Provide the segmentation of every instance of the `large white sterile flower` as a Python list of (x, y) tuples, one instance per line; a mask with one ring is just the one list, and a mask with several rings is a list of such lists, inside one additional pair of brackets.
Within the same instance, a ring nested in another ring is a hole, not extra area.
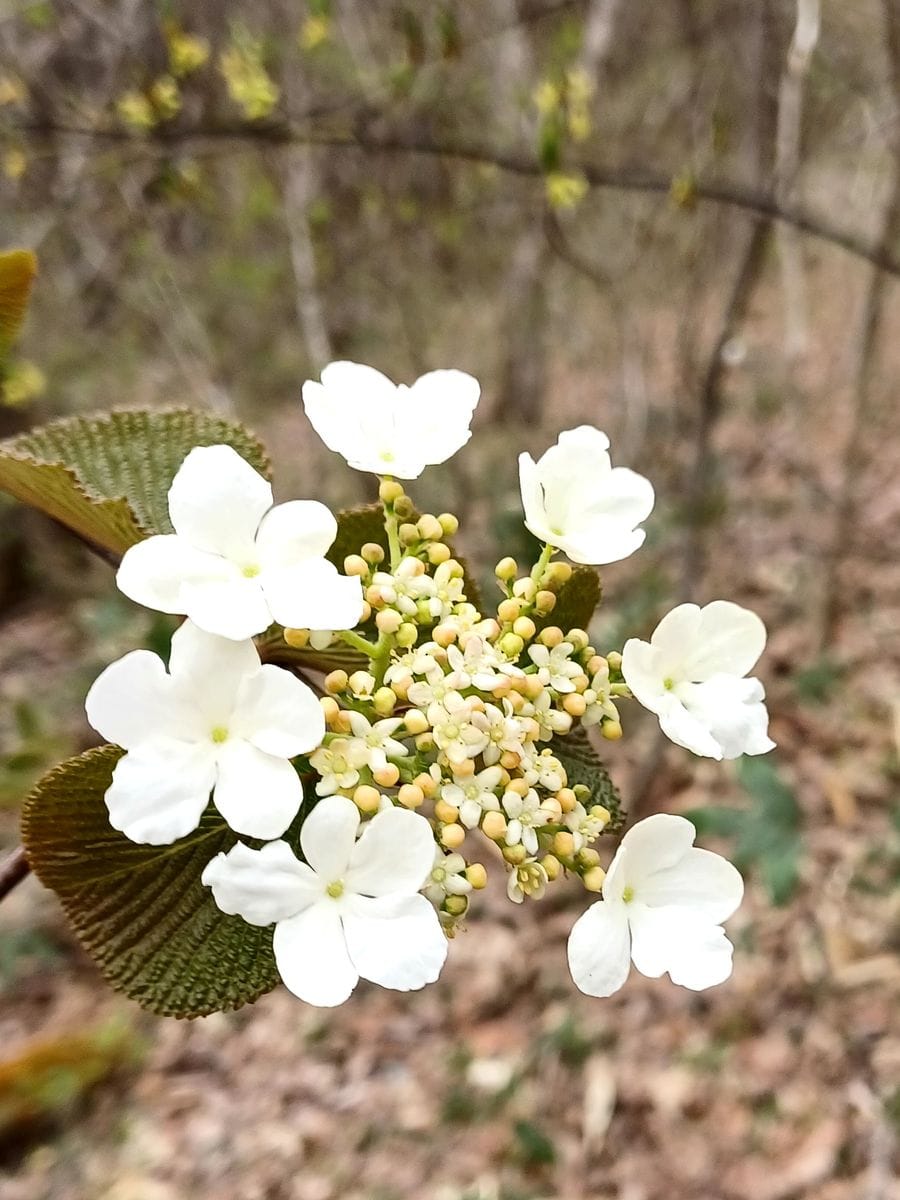
[(556, 445), (548, 449), (536, 463), (528, 453), (519, 456), (520, 483), (526, 526), (537, 538), (563, 551), (575, 562), (598, 565), (625, 559), (642, 545), (646, 533), (636, 527), (649, 516), (654, 504), (654, 489), (647, 479), (628, 468), (612, 467), (608, 452), (609, 440), (603, 432), (586, 425), (560, 434)]
[(389, 807), (374, 815), (357, 841), (360, 814), (355, 804), (344, 796), (331, 796), (319, 802), (301, 827), (300, 844), (307, 862), (300, 862), (285, 841), (272, 842), (257, 851), (238, 843), (229, 853), (216, 855), (201, 876), (221, 910), (261, 927), (275, 922), (273, 949), (282, 981), (298, 997), (313, 1005), (333, 1007), (349, 998), (360, 977), (394, 990), (416, 990), (437, 979), (447, 954), (447, 943), (433, 905), (419, 891), (432, 874), (435, 856), (434, 836), (426, 819), (406, 810)]
[(351, 629), (361, 617), (363, 602), (360, 579), (342, 575), (323, 557), (337, 536), (337, 523), (332, 513), (318, 501), (293, 501), (273, 507), (272, 486), (229, 445), (194, 448), (186, 457), (168, 492), (169, 514), (175, 534), (153, 536), (131, 547), (124, 555), (116, 580), (121, 591), (135, 602), (163, 612), (188, 615), (195, 624), (209, 632), (241, 641), (266, 630), (274, 621), (287, 626), (317, 630)]
[(324, 716), (314, 692), (290, 673), (274, 665), (262, 665), (252, 641), (238, 642), (207, 634), (188, 621), (173, 635), (168, 674), (160, 657), (146, 650), (133, 651), (107, 667), (91, 687), (85, 704), (89, 722), (101, 735), (128, 751), (116, 766), (105, 798), (112, 826), (137, 843), (168, 844), (196, 829), (213, 790), (214, 803), (231, 828), (249, 837), (274, 838), (282, 834), (299, 811), (303, 798), (301, 782), (289, 759), (317, 747), (325, 733)]
[(619, 989), (627, 978), (631, 960), (642, 974), (655, 978), (667, 972), (674, 983), (698, 991), (721, 983), (732, 974), (732, 947), (720, 925), (740, 906), (744, 884), (737, 870), (720, 855), (694, 847), (695, 827), (683, 817), (660, 813), (639, 822), (625, 835), (605, 879), (600, 901), (592, 905), (576, 922), (568, 940), (568, 959), (573, 979), (581, 991), (593, 996), (608, 996)]
[(471, 435), (469, 426), (481, 392), (477, 380), (460, 370), (436, 370), (423, 375), (411, 386), (397, 385), (376, 369), (351, 362), (333, 362), (323, 369), (320, 382), (306, 381), (302, 393), (306, 414), (321, 439), (356, 469), (404, 479), (417, 478), (427, 466), (443, 463), (467, 443)]
[(765, 626), (756, 614), (730, 601), (715, 601), (702, 608), (690, 603), (677, 606), (661, 620), (648, 643), (632, 638), (624, 645), (621, 674), (639, 702), (658, 716), (661, 728), (671, 740), (699, 755), (720, 759), (765, 753), (776, 745), (767, 735), (768, 718), (762, 684), (755, 678), (743, 678), (761, 656), (766, 640)]

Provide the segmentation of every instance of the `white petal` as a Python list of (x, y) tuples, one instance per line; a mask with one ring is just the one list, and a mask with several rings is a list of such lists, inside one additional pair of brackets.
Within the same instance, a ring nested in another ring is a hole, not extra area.
[(267, 754), (288, 758), (314, 750), (322, 741), (325, 733), (325, 721), (320, 703), (312, 689), (288, 671), (268, 663), (244, 678), (237, 694), (231, 728), (235, 736), (243, 738)]
[(670, 696), (668, 703), (661, 710), (659, 714), (660, 727), (670, 740), (700, 756), (710, 757), (720, 761), (723, 757), (722, 747), (718, 740), (713, 736), (705, 722), (694, 715), (674, 696)]
[(242, 680), (260, 670), (259, 654), (251, 640), (237, 641), (208, 633), (187, 619), (172, 636), (169, 663), (169, 668), (175, 687), (175, 692), (185, 705), (190, 705), (203, 723), (202, 736), (208, 736), (216, 725), (229, 726)]
[(329, 509), (318, 501), (298, 500), (275, 506), (264, 518), (257, 534), (256, 546), (260, 564), (263, 569), (295, 565), (307, 559), (324, 556), (337, 536), (337, 521)]
[(701, 609), (696, 605), (687, 603), (676, 606), (662, 618), (651, 636), (651, 644), (659, 653), (660, 669), (666, 673), (671, 673), (679, 678), (688, 678), (683, 672), (683, 665), (687, 656), (697, 643)]
[(639, 897), (641, 902), (653, 908), (672, 907), (677, 906), (717, 924), (729, 918), (741, 904), (744, 888), (742, 877), (735, 867), (722, 856), (700, 848), (690, 848), (675, 864), (658, 869), (641, 882)]
[(619, 852), (625, 861), (624, 886), (630, 885), (638, 891), (639, 898), (643, 899), (642, 889), (644, 881), (656, 872), (674, 866), (691, 850), (697, 830), (689, 820), (673, 814), (658, 813), (639, 821), (627, 831), (622, 840)]
[(334, 1007), (348, 999), (358, 981), (359, 976), (349, 958), (338, 904), (327, 898), (313, 905), (301, 913), (276, 924), (273, 940), (274, 955), (282, 980), (291, 992), (307, 1003), (322, 1007)]
[(197, 626), (210, 633), (235, 640), (246, 640), (266, 630), (272, 623), (273, 618), (261, 587), (259, 578), (244, 578), (235, 567), (233, 576), (228, 580), (185, 584), (182, 593), (185, 612)]
[(229, 445), (196, 447), (188, 454), (174, 479), (168, 494), (169, 512), (175, 532), (196, 548), (239, 561), (252, 556), (254, 537), (264, 515), (273, 503), (272, 486)]
[(325, 367), (321, 375), (321, 384), (308, 380), (303, 387), (303, 400), (307, 417), (324, 443), (332, 450), (342, 455), (351, 466), (359, 470), (388, 473), (390, 469), (384, 458), (394, 445), (397, 416), (397, 389), (391, 380), (373, 368), (349, 362), (334, 362)]
[(425, 466), (443, 463), (469, 441), (471, 434), (469, 426), (480, 397), (480, 385), (472, 376), (462, 371), (445, 369), (428, 372), (415, 381), (408, 393), (407, 420), (414, 414), (415, 425), (414, 436), (407, 447), (408, 461), (401, 467), (395, 466), (392, 473), (404, 478), (416, 478)]
[(674, 982), (694, 990), (701, 990), (721, 983), (731, 975), (733, 947), (720, 926), (677, 908), (650, 909), (635, 903), (630, 914), (632, 941), (632, 956), (635, 966), (642, 974), (655, 978), (667, 971)]
[(614, 994), (624, 983), (630, 970), (630, 934), (624, 904), (604, 900), (595, 903), (580, 916), (570, 933), (567, 950), (569, 966), (575, 984), (583, 992), (591, 996), (604, 997)]
[(87, 718), (92, 727), (108, 741), (129, 749), (154, 737), (177, 734), (181, 716), (173, 694), (172, 683), (161, 660), (157, 655), (145, 650), (137, 650), (129, 653), (106, 668), (90, 688), (85, 703)]
[(752, 754), (764, 753), (775, 747), (767, 734), (768, 714), (763, 701), (764, 691), (758, 680), (727, 675), (716, 675), (699, 684), (681, 684), (678, 689), (678, 695), (691, 717), (707, 730), (719, 749), (718, 757), (733, 759), (745, 753)]
[(186, 612), (183, 589), (186, 584), (207, 582), (229, 577), (235, 569), (222, 559), (193, 548), (177, 535), (157, 535), (138, 543), (127, 550), (118, 569), (116, 580), (119, 590), (130, 599), (153, 610), (182, 615)]
[(374, 896), (417, 892), (430, 874), (435, 857), (435, 842), (430, 823), (419, 814), (394, 807), (378, 812), (369, 823), (353, 849), (345, 879), (348, 890)]
[(658, 714), (671, 707), (671, 694), (664, 686), (665, 675), (663, 669), (661, 651), (649, 643), (635, 638), (627, 639), (623, 648), (621, 669), (624, 680), (638, 701), (650, 711)]
[(300, 833), (301, 848), (306, 859), (327, 884), (344, 878), (349, 865), (360, 820), (360, 812), (354, 802), (347, 797), (334, 795), (321, 800), (303, 822)]
[(437, 980), (447, 956), (448, 944), (434, 907), (423, 895), (385, 896), (375, 899), (359, 896), (348, 897), (343, 917), (345, 937), (351, 961), (361, 977), (384, 987), (402, 991), (415, 990)]
[(363, 599), (361, 583), (358, 577), (341, 575), (332, 564), (324, 559), (310, 559), (297, 566), (264, 571), (260, 578), (272, 615), (276, 621), (287, 627), (321, 630), (351, 629), (358, 623), (362, 613)]
[(277, 838), (283, 834), (299, 811), (303, 801), (303, 788), (298, 774), (287, 760), (266, 754), (242, 739), (233, 737), (217, 748), (218, 775), (213, 798), (215, 805), (230, 827), (237, 833), (256, 838)]
[(207, 747), (166, 738), (144, 743), (128, 753), (116, 764), (111, 785), (105, 796), (111, 825), (134, 842), (157, 845), (169, 844), (195, 830), (208, 801), (215, 776), (215, 759)]
[(519, 458), (519, 467), (520, 489), (525, 518), (524, 522), (529, 531), (541, 541), (556, 545), (553, 540), (544, 506), (544, 495), (537, 466), (529, 453), (520, 453)]
[(591, 526), (583, 530), (576, 529), (572, 535), (559, 539), (560, 547), (572, 561), (588, 565), (603, 565), (624, 560), (639, 549), (643, 545), (646, 535), (643, 530), (631, 530), (617, 522), (597, 519)]
[(695, 681), (704, 681), (717, 673), (743, 676), (753, 667), (763, 652), (766, 642), (766, 631), (764, 623), (754, 612), (729, 601), (715, 601), (708, 604), (700, 611), (695, 643), (689, 656), (689, 678)]
[(314, 873), (309, 867), (298, 860), (285, 841), (273, 841), (256, 851), (239, 842), (227, 853), (219, 853), (207, 865), (201, 877), (203, 884), (212, 889), (215, 901), (220, 910), (229, 915), (238, 915), (252, 925), (265, 926), (292, 916), (306, 908), (321, 896), (322, 888)]

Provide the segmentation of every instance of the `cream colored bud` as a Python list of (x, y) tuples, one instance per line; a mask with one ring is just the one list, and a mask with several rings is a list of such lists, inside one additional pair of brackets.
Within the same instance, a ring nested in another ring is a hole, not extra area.
[(486, 641), (493, 641), (500, 635), (500, 627), (497, 621), (493, 618), (488, 618), (480, 623), (480, 634)]
[(464, 915), (468, 908), (469, 904), (467, 896), (451, 894), (446, 897), (444, 901), (444, 910), (452, 916), (458, 918)]
[(415, 513), (415, 509), (412, 501), (408, 495), (402, 494), (394, 503), (394, 511), (397, 517), (404, 521), (410, 519)]
[(606, 659), (600, 655), (593, 655), (586, 664), (586, 670), (592, 677), (608, 668), (608, 663)]
[(344, 573), (349, 576), (353, 576), (366, 577), (369, 573), (369, 565), (364, 558), (356, 554), (352, 554), (345, 557), (343, 564)]
[(415, 524), (404, 522), (399, 527), (398, 533), (401, 544), (405, 546), (411, 546), (420, 540), (418, 530)]
[(509, 677), (504, 675), (498, 677), (497, 681), (490, 690), (492, 695), (497, 698), (501, 699), (508, 695), (512, 688), (512, 682)]
[(364, 600), (362, 606), (359, 621), (360, 625), (367, 623), (370, 619), (372, 614), (372, 608), (369, 602)]
[(589, 868), (596, 867), (600, 861), (600, 855), (596, 850), (589, 848), (583, 848), (578, 853), (577, 857), (578, 861), (582, 867)]
[(384, 767), (373, 770), (372, 774), (375, 781), (379, 786), (387, 788), (393, 787), (398, 783), (400, 775), (399, 768), (393, 763), (388, 762)]
[(457, 533), (459, 526), (459, 522), (456, 516), (451, 513), (446, 512), (440, 514), (437, 518), (441, 526), (444, 536), (451, 537)]
[(445, 648), (454, 643), (457, 638), (457, 631), (448, 625), (441, 625), (436, 627), (432, 632), (431, 637), (441, 647)]
[(565, 711), (573, 717), (578, 718), (583, 716), (587, 708), (587, 704), (583, 696), (576, 692), (565, 695), (562, 701), (562, 705)]
[(441, 542), (432, 542), (428, 547), (427, 551), (429, 562), (433, 565), (439, 565), (448, 561), (451, 556), (450, 548), (445, 544)]
[(467, 758), (458, 763), (454, 764), (453, 769), (455, 775), (461, 778), (469, 778), (475, 774), (475, 762), (472, 758)]
[(562, 871), (562, 865), (554, 855), (548, 854), (543, 857), (541, 863), (547, 875), (548, 880), (552, 881), (558, 878)]
[(569, 859), (575, 854), (575, 842), (574, 837), (570, 831), (559, 831), (554, 836), (552, 845), (554, 853), (561, 858)]
[(575, 628), (567, 632), (565, 640), (572, 645), (576, 654), (586, 649), (589, 643), (588, 635), (583, 629)]
[(554, 562), (549, 565), (543, 577), (542, 583), (544, 587), (553, 589), (558, 591), (564, 584), (568, 582), (572, 575), (573, 569), (570, 564), (563, 562)]
[(498, 617), (503, 623), (510, 624), (516, 620), (521, 615), (522, 605), (518, 599), (508, 598), (500, 602), (498, 609)]
[(420, 538), (427, 541), (439, 541), (443, 536), (443, 530), (437, 518), (431, 514), (423, 514), (419, 519), (417, 523), (417, 527)]
[(561, 806), (555, 797), (549, 796), (542, 799), (542, 807), (546, 813), (549, 822), (556, 822), (562, 819), (562, 810)]
[(521, 616), (514, 621), (513, 626), (513, 633), (526, 641), (533, 639), (536, 632), (536, 626), (533, 620), (525, 616)]
[(466, 835), (466, 829), (461, 825), (456, 823), (444, 825), (440, 832), (440, 840), (442, 845), (449, 850), (454, 850), (459, 848), (464, 842)]
[(528, 783), (520, 777), (511, 779), (507, 786), (507, 790), (523, 797), (527, 795), (530, 789)]
[(562, 643), (564, 639), (563, 631), (557, 626), (549, 626), (540, 631), (537, 641), (549, 648), (554, 648)]
[(537, 593), (538, 589), (537, 585), (534, 580), (529, 577), (525, 577), (515, 581), (513, 585), (513, 595), (530, 604), (534, 599)]
[(527, 698), (531, 700), (535, 700), (539, 698), (543, 691), (543, 685), (537, 674), (527, 675), (525, 679), (524, 693)]
[(504, 557), (495, 568), (495, 574), (497, 578), (505, 582), (513, 580), (518, 574), (518, 566), (515, 560), (511, 557)]
[(368, 671), (360, 670), (352, 673), (349, 677), (347, 684), (353, 693), (364, 695), (370, 692), (375, 681), (373, 676)]
[(505, 837), (507, 829), (507, 822), (503, 814), (498, 811), (488, 811), (484, 816), (481, 823), (481, 827), (484, 834), (490, 839), (496, 841)]
[(534, 601), (535, 611), (541, 616), (549, 615), (553, 610), (556, 604), (556, 595), (552, 592), (548, 590), (539, 590), (536, 595)]
[(422, 772), (413, 781), (415, 785), (421, 788), (426, 797), (432, 796), (438, 788), (438, 781), (430, 773)]
[(622, 661), (622, 655), (618, 652), (613, 651), (606, 656), (610, 670), (617, 673), (621, 671)]
[(398, 499), (404, 496), (404, 490), (403, 485), (398, 482), (393, 480), (385, 479), (380, 483), (379, 490), (379, 498), (383, 504), (394, 505)]
[(418, 785), (414, 784), (404, 784), (399, 788), (398, 795), (398, 801), (403, 807), (413, 810), (418, 809), (424, 803), (425, 797), (424, 793)]
[(354, 790), (353, 797), (354, 802), (363, 814), (370, 815), (379, 811), (381, 800), (381, 795), (377, 789), (369, 785), (361, 785)]
[(458, 821), (459, 816), (459, 812), (458, 808), (442, 799), (435, 802), (434, 813), (438, 820), (445, 824), (452, 824)]
[(522, 864), (527, 857), (527, 852), (525, 847), (520, 843), (510, 846), (505, 846), (502, 851), (503, 856), (506, 861), (514, 866)]
[(377, 613), (375, 620), (376, 627), (381, 633), (393, 635), (398, 631), (403, 621), (401, 614), (395, 609), (385, 609)]
[(416, 749), (426, 754), (434, 749), (434, 741), (432, 733), (430, 731), (419, 734), (415, 739)]
[(346, 689), (349, 683), (349, 679), (346, 671), (339, 669), (329, 673), (325, 678), (324, 685), (326, 692), (333, 694), (340, 693)]
[(604, 870), (599, 866), (594, 866), (585, 872), (582, 878), (583, 886), (589, 891), (595, 893), (601, 893), (606, 874)]
[(524, 642), (522, 637), (514, 633), (510, 632), (503, 635), (498, 643), (500, 650), (511, 660), (517, 659), (524, 649)]
[(596, 819), (602, 821), (604, 825), (609, 823), (611, 819), (611, 815), (608, 809), (602, 805), (593, 805), (590, 810), (590, 814)]
[(614, 741), (622, 739), (623, 733), (623, 728), (620, 721), (606, 720), (601, 723), (601, 734), (605, 739)]
[(409, 648), (415, 645), (418, 637), (418, 631), (416, 626), (409, 622), (403, 622), (397, 631), (396, 636), (397, 645), (403, 648)]
[(309, 643), (309, 630), (303, 629), (285, 628), (283, 632), (284, 642), (293, 648), (302, 649), (306, 648)]
[(556, 797), (560, 804), (563, 812), (569, 812), (574, 810), (577, 803), (577, 799), (574, 791), (570, 787), (565, 787), (556, 792)]
[(377, 543), (368, 542), (363, 545), (361, 549), (361, 556), (369, 565), (377, 565), (384, 561), (385, 557), (385, 552), (383, 547)]
[(377, 585), (370, 585), (365, 591), (365, 601), (370, 605), (372, 609), (378, 609), (383, 608), (386, 602), (381, 587)]
[(590, 682), (587, 676), (582, 672), (572, 677), (571, 681), (577, 692), (582, 693), (587, 690)]
[(416, 736), (425, 732), (429, 727), (429, 723), (427, 717), (421, 710), (413, 708), (407, 711), (404, 715), (404, 724), (410, 735)]
[(391, 715), (397, 703), (397, 697), (394, 691), (390, 687), (384, 686), (377, 689), (373, 696), (372, 700), (373, 706), (379, 715), (386, 717)]
[(467, 880), (472, 886), (474, 890), (481, 890), (487, 885), (487, 873), (485, 867), (479, 863), (472, 863), (467, 866), (464, 873)]
[(499, 764), (508, 771), (515, 770), (519, 767), (521, 760), (520, 755), (514, 751), (505, 751), (500, 755)]
[(327, 725), (330, 726), (340, 713), (340, 709), (336, 701), (331, 696), (325, 696), (320, 698), (320, 705)]
[(347, 710), (340, 709), (332, 721), (332, 728), (335, 733), (347, 734), (351, 733), (350, 715)]

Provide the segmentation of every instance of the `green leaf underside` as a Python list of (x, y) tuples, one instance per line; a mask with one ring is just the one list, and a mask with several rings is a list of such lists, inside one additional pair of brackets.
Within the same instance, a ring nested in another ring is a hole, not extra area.
[(558, 591), (556, 604), (550, 614), (543, 618), (535, 618), (535, 623), (539, 629), (549, 626), (558, 626), (564, 633), (573, 628), (587, 630), (601, 597), (601, 588), (599, 576), (596, 570), (588, 566), (576, 565), (570, 578)]
[(570, 788), (580, 783), (591, 789), (591, 799), (584, 804), (588, 808), (596, 803), (602, 805), (611, 813), (611, 819), (604, 832), (613, 834), (622, 828), (625, 818), (619, 794), (604, 764), (593, 747), (584, 728), (580, 726), (567, 736), (554, 738), (550, 748), (563, 765), (566, 771)]
[(58, 521), (90, 543), (116, 556), (149, 534), (171, 532), (167, 498), (169, 485), (188, 452), (196, 446), (228, 443), (265, 476), (270, 478), (270, 464), (262, 445), (241, 426), (211, 414), (189, 410), (121, 411), (99, 416), (61, 420), (0, 443), (0, 488)]
[(203, 868), (216, 853), (229, 850), (238, 839), (210, 806), (194, 833), (167, 847), (134, 844), (110, 826), (104, 797), (122, 749), (106, 745), (69, 760), (44, 777), (25, 802), (22, 818), (23, 840), (30, 865), (40, 880), (57, 894), (78, 937), (111, 986), (158, 1015), (193, 1017), (236, 1009), (268, 992), (280, 982), (272, 950), (272, 929), (255, 927), (221, 912), (200, 880)]

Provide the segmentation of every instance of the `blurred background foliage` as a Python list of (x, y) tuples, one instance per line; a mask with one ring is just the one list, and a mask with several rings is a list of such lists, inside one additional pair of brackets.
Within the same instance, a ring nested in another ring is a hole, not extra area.
[[(25, 334), (3, 364), (0, 436), (58, 416), (123, 406), (191, 405), (240, 418), (269, 442), (280, 495), (317, 496), (336, 507), (372, 497), (372, 486), (317, 443), (301, 414), (299, 385), (334, 357), (368, 362), (403, 380), (440, 365), (471, 370), (484, 386), (472, 443), (413, 487), (421, 509), (459, 513), (462, 548), (484, 578), (501, 552), (528, 558), (531, 543), (520, 522), (515, 453), (542, 450), (562, 429), (587, 420), (610, 433), (614, 457), (651, 477), (659, 498), (641, 554), (604, 572), (605, 603), (592, 634), (602, 650), (647, 632), (673, 602), (727, 596), (760, 610), (771, 632), (761, 671), (769, 692), (778, 756), (730, 771), (675, 753), (635, 711), (610, 763), (635, 816), (663, 807), (685, 812), (735, 854), (754, 885), (739, 939), (739, 974), (707, 1039), (685, 1041), (682, 998), (632, 991), (657, 1018), (675, 1073), (658, 1096), (604, 1075), (612, 1045), (631, 1064), (646, 1052), (638, 1022), (559, 1012), (562, 960), (511, 996), (503, 982), (468, 1016), (449, 992), (448, 1065), (435, 1085), (435, 1120), (451, 1129), (500, 1122), (503, 1167), (453, 1194), (489, 1198), (555, 1194), (572, 1173), (572, 1146), (533, 1091), (540, 1078), (563, 1107), (580, 1079), (604, 1196), (656, 1197), (653, 1173), (629, 1192), (598, 1128), (633, 1134), (671, 1196), (703, 1194), (778, 1199), (866, 1194), (879, 1198), (900, 1052), (883, 1019), (896, 995), (900, 624), (900, 419), (895, 394), (900, 344), (900, 7), (895, 0), (494, 0), (261, 0), (245, 5), (197, 0), (0, 0), (0, 246), (33, 248), (41, 266)], [(0, 496), (0, 804), (8, 808), (3, 840), (15, 839), (14, 809), (33, 778), (90, 740), (80, 701), (100, 666), (135, 643), (158, 644), (166, 631), (113, 593), (110, 572), (43, 522)], [(42, 1030), (57, 993), (44, 979), (51, 959), (69, 990), (95, 995), (54, 911), (33, 895), (1, 930), (0, 981), (13, 1035)], [(220, 1052), (215, 1023), (166, 1042), (156, 1061), (175, 1074), (206, 1070)], [(765, 1087), (765, 1046), (791, 1013), (779, 1070), (810, 1080), (809, 1095), (779, 1100), (783, 1074)], [(71, 1175), (58, 1162), (30, 1167), (21, 1197), (64, 1195)], [(520, 1054), (485, 1034), (505, 1009), (537, 1030)], [(304, 1180), (267, 1191), (236, 1168), (235, 1194), (307, 1198)], [(678, 1152), (642, 1142), (657, 1106), (677, 1134)], [(715, 1120), (722, 1146), (695, 1145), (688, 1134), (697, 1111)], [(744, 1063), (748, 1084), (738, 1097), (715, 1077), (722, 1062)], [(157, 1173), (121, 1196), (169, 1200)], [(310, 1035), (303, 1054), (332, 1063), (335, 1041)], [(803, 1060), (795, 1035), (802, 1028), (826, 1050)], [(799, 1167), (791, 1156), (809, 1131), (825, 1130)], [(359, 1144), (375, 1164), (379, 1135), (358, 1127)], [(253, 1024), (238, 1014), (229, 1029), (253, 1047)], [(684, 1105), (670, 1089), (688, 1070), (696, 1073)], [(763, 1163), (742, 1176), (715, 1156)], [(846, 1029), (829, 1061), (830, 1021)], [(506, 1076), (477, 1064), (514, 1057)], [(365, 1028), (366, 1001), (345, 1028)], [(410, 1184), (377, 1195), (422, 1195)]]

